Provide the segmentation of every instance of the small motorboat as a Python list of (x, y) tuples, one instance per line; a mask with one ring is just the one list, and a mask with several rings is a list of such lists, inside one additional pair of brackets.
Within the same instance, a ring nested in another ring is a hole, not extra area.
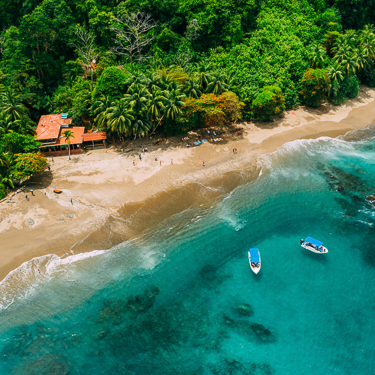
[(52, 190), (55, 192), (53, 193), (60, 194), (63, 192), (60, 190), (56, 189)]
[(248, 252), (249, 261), (250, 267), (255, 274), (258, 274), (260, 270), (261, 266), (261, 259), (259, 251), (259, 249), (255, 248), (251, 248)]
[(322, 254), (328, 253), (328, 249), (327, 248), (323, 246), (323, 242), (317, 240), (311, 237), (307, 237), (306, 239), (302, 239), (300, 240), (301, 246), (302, 247), (306, 249), (315, 253)]

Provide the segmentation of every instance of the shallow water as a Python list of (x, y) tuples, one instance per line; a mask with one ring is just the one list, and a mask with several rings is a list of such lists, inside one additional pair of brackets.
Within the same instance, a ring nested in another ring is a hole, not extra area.
[[(366, 194), (375, 194), (375, 131), (371, 129), (352, 133), (342, 139), (298, 140), (259, 160), (259, 177), (254, 181), (238, 188), (209, 211), (186, 211), (167, 220), (159, 228), (137, 240), (119, 245), (109, 251), (73, 256), (63, 261), (54, 256), (39, 258), (25, 264), (0, 285), (0, 374), (208, 374), (278, 374), (282, 375), (371, 374), (375, 373), (375, 346), (373, 331), (375, 258), (374, 225), (375, 208), (365, 201)], [(309, 235), (323, 241), (330, 252), (324, 255), (310, 253), (299, 246), (299, 239)], [(249, 268), (247, 253), (248, 247), (260, 247), (263, 267), (257, 276)], [(41, 268), (44, 276), (37, 276), (36, 269)], [(340, 184), (345, 190), (337, 191)]]

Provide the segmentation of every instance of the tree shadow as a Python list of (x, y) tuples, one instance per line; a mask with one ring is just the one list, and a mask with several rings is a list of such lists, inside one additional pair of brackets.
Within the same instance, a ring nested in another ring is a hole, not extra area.
[(22, 186), (38, 189), (45, 189), (49, 187), (52, 183), (53, 179), (53, 172), (51, 171), (46, 171), (42, 174), (33, 176), (22, 184), (24, 185)]

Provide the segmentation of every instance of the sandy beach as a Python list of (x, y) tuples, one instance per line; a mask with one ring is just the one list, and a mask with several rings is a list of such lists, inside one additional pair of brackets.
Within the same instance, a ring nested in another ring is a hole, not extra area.
[[(208, 133), (206, 128), (188, 134), (189, 140), (182, 141), (180, 135), (163, 139), (161, 135), (146, 139), (128, 140), (122, 144), (113, 145), (106, 151), (102, 149), (72, 156), (72, 160), (68, 161), (68, 156), (56, 157), (50, 162), (51, 170), (26, 182), (24, 190), (0, 204), (0, 280), (24, 262), (36, 257), (52, 253), (61, 257), (82, 252), (109, 248), (119, 243), (135, 237), (169, 217), (188, 208), (211, 205), (240, 184), (248, 181), (256, 175), (256, 161), (259, 156), (276, 150), (285, 143), (298, 139), (311, 139), (323, 136), (337, 137), (353, 130), (367, 127), (375, 122), (375, 91), (363, 87), (364, 92), (339, 107), (327, 104), (317, 109), (303, 107), (285, 112), (285, 116), (268, 123), (253, 123), (243, 122), (227, 129), (217, 136)], [(210, 142), (187, 148), (185, 144), (197, 141), (200, 137), (204, 139), (222, 137), (223, 141), (214, 143)], [(62, 194), (54, 194), (53, 189), (62, 189)], [(144, 147), (148, 148), (148, 152), (141, 152)], [(27, 193), (29, 200), (24, 199)], [(235, 147), (238, 151), (233, 153)]]

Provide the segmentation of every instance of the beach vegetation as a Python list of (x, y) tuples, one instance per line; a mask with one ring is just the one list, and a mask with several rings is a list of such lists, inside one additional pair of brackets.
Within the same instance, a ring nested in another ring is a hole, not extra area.
[(9, 175), (11, 179), (17, 182), (23, 181), (29, 178), (30, 176), (39, 174), (44, 172), (47, 166), (47, 159), (44, 155), (39, 152), (34, 153), (26, 153), (18, 154), (14, 155), (14, 159), (9, 169)]
[[(375, 14), (373, 1), (338, 1), (312, 0), (212, 1), (206, 2), (193, 0), (67, 1), (46, 0), (40, 1), (3, 2), (0, 13), (0, 144), (9, 142), (5, 136), (11, 133), (34, 136), (36, 124), (42, 114), (67, 112), (74, 124), (107, 131), (111, 137), (134, 137), (150, 135), (159, 130), (171, 134), (185, 132), (196, 127), (229, 124), (243, 118), (255, 120), (268, 120), (284, 111), (301, 105), (320, 106), (327, 98), (337, 105), (358, 94), (359, 83), (375, 86), (375, 30), (372, 24)], [(0, 177), (6, 178), (3, 169)]]
[(280, 88), (276, 86), (266, 86), (257, 96), (254, 100), (252, 104), (253, 115), (255, 119), (260, 120), (270, 120), (271, 118), (280, 114), (285, 110), (285, 99)]
[(323, 69), (313, 69), (311, 68), (306, 71), (302, 80), (302, 86), (303, 88), (301, 92), (303, 96), (304, 101), (308, 106), (315, 107), (319, 107), (327, 98), (330, 86), (329, 76), (327, 70)]

